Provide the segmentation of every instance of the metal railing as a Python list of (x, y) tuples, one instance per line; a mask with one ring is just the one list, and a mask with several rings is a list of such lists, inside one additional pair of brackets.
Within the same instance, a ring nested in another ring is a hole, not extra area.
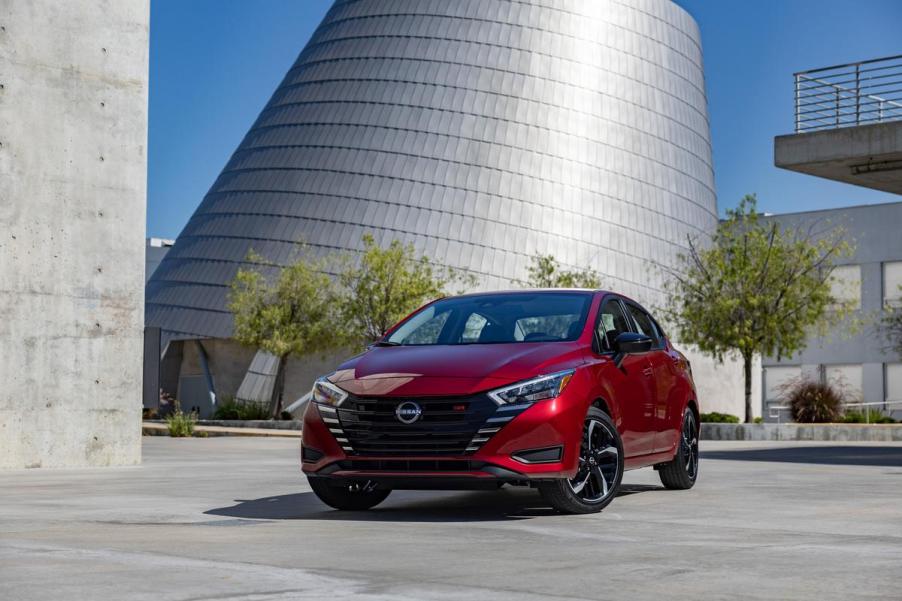
[[(865, 417), (865, 423), (870, 423), (870, 407), (879, 407), (885, 410), (887, 405), (902, 405), (902, 400), (888, 400), (884, 401), (872, 402), (843, 403), (843, 408), (858, 407), (866, 408), (863, 413)], [(769, 417), (777, 420), (777, 423), (781, 423), (781, 412), (790, 412), (792, 408), (788, 405), (768, 405)]]
[(795, 133), (853, 126), (887, 121), (902, 120), (902, 55), (817, 69), (795, 73)]

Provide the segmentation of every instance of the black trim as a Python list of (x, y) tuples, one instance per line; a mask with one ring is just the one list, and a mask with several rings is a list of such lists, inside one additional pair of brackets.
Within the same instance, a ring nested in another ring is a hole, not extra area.
[[(381, 474), (379, 469), (372, 469), (372, 475), (365, 473), (369, 470), (342, 466), (376, 462), (359, 460), (355, 461), (344, 460), (329, 465), (314, 474), (308, 474), (308, 478), (322, 480), (331, 485), (341, 487), (356, 482), (369, 481), (387, 489), (428, 490), (495, 490), (505, 484), (530, 485), (538, 481), (526, 475), (494, 465), (477, 462), (450, 460), (443, 462), (449, 464), (447, 468), (459, 467), (455, 464), (468, 463), (472, 466), (479, 466), (472, 470), (474, 475), (416, 474), (395, 473)], [(352, 476), (330, 475), (345, 469), (353, 469), (361, 472)], [(412, 460), (411, 464), (419, 463), (421, 460)], [(436, 470), (427, 468), (427, 472)], [(456, 470), (449, 470), (449, 474)]]
[(340, 470), (402, 472), (455, 472), (480, 471), (486, 465), (483, 461), (430, 459), (349, 459), (339, 461), (335, 464)]
[(560, 461), (563, 455), (563, 446), (555, 446), (536, 449), (532, 449), (517, 451), (510, 456), (517, 461), (528, 464), (555, 463)]
[(305, 462), (314, 463), (320, 460), (324, 455), (324, 453), (316, 449), (306, 446), (302, 446), (301, 453), (302, 461)]

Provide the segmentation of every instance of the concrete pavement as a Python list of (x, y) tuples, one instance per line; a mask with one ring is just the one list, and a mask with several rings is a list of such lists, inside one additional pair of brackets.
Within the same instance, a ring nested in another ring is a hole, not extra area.
[(62, 599), (283, 601), (291, 599), (432, 600), (465, 599), (900, 599), (902, 545), (902, 444), (704, 442), (701, 481), (692, 491), (665, 492), (651, 469), (627, 473), (623, 494), (598, 516), (555, 516), (532, 490), (513, 489), (490, 493), (396, 492), (380, 507), (366, 514), (330, 511), (315, 498), (298, 472), (297, 441), (269, 438), (176, 439), (145, 437), (142, 467), (68, 470), (24, 470), (0, 472), (0, 598), (5, 601)]

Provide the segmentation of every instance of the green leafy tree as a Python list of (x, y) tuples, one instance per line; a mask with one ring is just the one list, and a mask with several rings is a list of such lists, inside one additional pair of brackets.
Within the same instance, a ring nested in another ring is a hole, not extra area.
[(428, 301), (446, 295), (446, 288), (455, 282), (472, 285), (473, 280), (453, 270), (435, 265), (425, 255), (417, 258), (412, 244), (404, 245), (396, 239), (385, 248), (381, 248), (370, 234), (365, 234), (363, 238), (364, 249), (357, 264), (347, 262), (339, 277), (342, 290), (340, 304), (347, 341), (353, 346), (363, 346), (381, 338), (398, 321)]
[(253, 252), (247, 258), (255, 267), (239, 269), (231, 285), (228, 305), (234, 316), (234, 338), (241, 344), (268, 352), (280, 359), (271, 408), (273, 417), (280, 415), (283, 405), (285, 365), (289, 356), (299, 356), (325, 352), (336, 347), (341, 341), (334, 334), (342, 330), (337, 320), (335, 287), (331, 279), (325, 272), (325, 263), (303, 259), (283, 268), (267, 263)]
[(536, 253), (531, 259), (531, 264), (527, 269), (529, 276), (525, 283), (528, 287), (537, 288), (600, 288), (601, 280), (597, 272), (588, 268), (577, 270), (564, 270), (552, 254), (544, 255)]
[(757, 354), (780, 357), (789, 356), (805, 347), (808, 334), (829, 309), (837, 319), (843, 319), (850, 309), (831, 296), (830, 274), (835, 260), (849, 253), (851, 249), (841, 229), (833, 228), (818, 232), (782, 228), (775, 222), (764, 222), (758, 218), (755, 195), (743, 197), (736, 209), (727, 211), (727, 219), (720, 223), (709, 247), (699, 248), (690, 238), (688, 254), (680, 255), (677, 267), (667, 271), (671, 277), (666, 285), (668, 304), (663, 313), (676, 328), (679, 340), (696, 346), (719, 361), (727, 354), (735, 352), (742, 358), (745, 383), (745, 422), (752, 422), (751, 385), (753, 356)]

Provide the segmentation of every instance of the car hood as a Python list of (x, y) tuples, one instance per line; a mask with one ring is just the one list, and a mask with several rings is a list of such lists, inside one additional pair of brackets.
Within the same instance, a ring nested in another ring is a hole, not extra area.
[(582, 362), (581, 346), (577, 342), (529, 343), (415, 346), (376, 347), (342, 364), (329, 379), (354, 395), (393, 396), (413, 395), (424, 396), (464, 395), (491, 389), (539, 375), (573, 367)]

